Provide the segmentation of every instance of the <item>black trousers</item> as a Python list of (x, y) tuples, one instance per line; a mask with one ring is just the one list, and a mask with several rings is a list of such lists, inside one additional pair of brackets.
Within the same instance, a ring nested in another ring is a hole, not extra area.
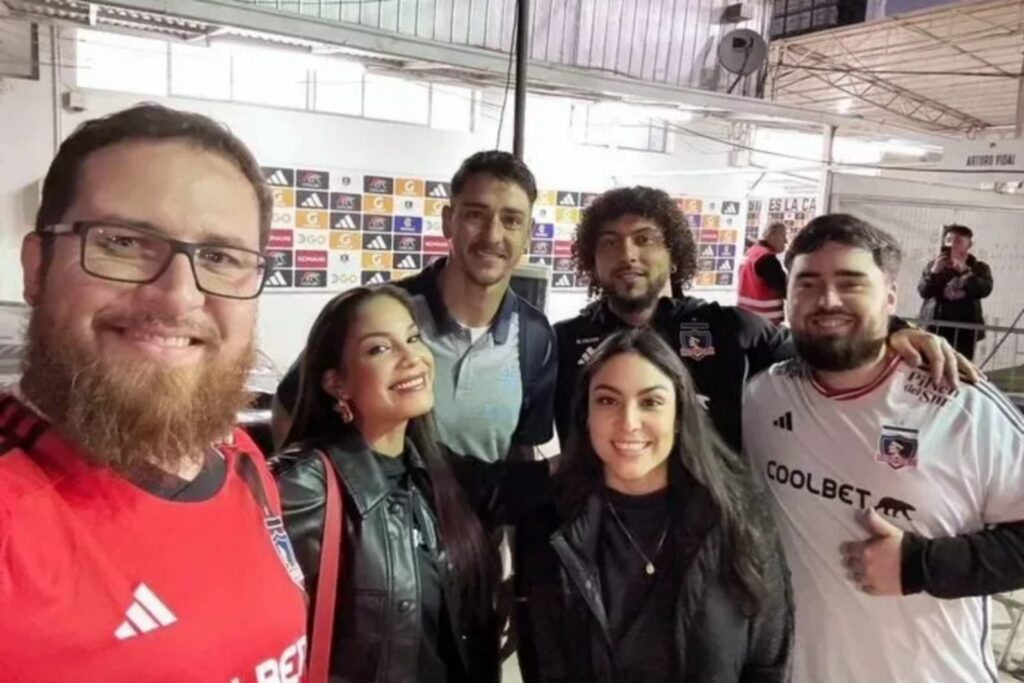
[(929, 326), (928, 331), (937, 334), (947, 340), (954, 348), (957, 351), (969, 360), (973, 361), (974, 357), (978, 331), (973, 329), (933, 326)]

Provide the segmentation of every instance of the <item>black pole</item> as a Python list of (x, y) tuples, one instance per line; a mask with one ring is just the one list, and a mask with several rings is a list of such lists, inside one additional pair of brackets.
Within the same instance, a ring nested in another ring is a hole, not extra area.
[(526, 91), (529, 44), (529, 0), (518, 0), (517, 6), (516, 55), (516, 73), (513, 151), (517, 158), (522, 159), (524, 152), (524, 139), (526, 104)]

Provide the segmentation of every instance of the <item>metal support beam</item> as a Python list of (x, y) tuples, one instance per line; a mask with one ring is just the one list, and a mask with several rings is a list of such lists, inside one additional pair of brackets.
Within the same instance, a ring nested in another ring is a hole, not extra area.
[(1018, 87), (1016, 111), (1015, 126), (1015, 136), (1017, 139), (1024, 137), (1024, 63), (1022, 63), (1022, 68), (1021, 75), (1018, 79)]
[(928, 31), (917, 26), (907, 24), (905, 20), (896, 19), (896, 25), (900, 28), (904, 30), (927, 38), (933, 41), (949, 48), (956, 53), (967, 57), (981, 64), (1010, 77), (1011, 74), (998, 65), (993, 63), (949, 40), (936, 35)]
[[(788, 45), (788, 54), (802, 55), (809, 64), (837, 69), (834, 73), (824, 72), (810, 72), (813, 78), (865, 103), (904, 118), (919, 125), (924, 124), (933, 130), (969, 132), (989, 127), (989, 123), (875, 75), (858, 73), (854, 66), (835, 57), (798, 45)], [(779, 94), (790, 94), (787, 89), (789, 83), (779, 82)]]
[(819, 216), (831, 212), (830, 204), (832, 195), (834, 171), (830, 168), (833, 161), (834, 141), (836, 130), (836, 126), (827, 125), (823, 127), (822, 144), (822, 160), (825, 165), (821, 171), (817, 201), (817, 210)]
[(530, 11), (530, 0), (517, 0), (517, 26), (514, 38), (516, 53), (516, 69), (513, 148), (513, 153), (517, 158), (522, 159), (524, 155), (525, 135), (528, 68), (530, 37), (529, 21)]

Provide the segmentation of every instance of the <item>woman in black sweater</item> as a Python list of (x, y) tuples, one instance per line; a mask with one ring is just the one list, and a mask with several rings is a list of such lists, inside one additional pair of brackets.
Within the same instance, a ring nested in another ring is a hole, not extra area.
[(640, 329), (620, 332), (608, 338), (590, 358), (581, 376), (569, 445), (563, 452), (556, 503), (518, 527), (520, 614), (520, 661), (526, 683), (627, 682), (747, 683), (788, 681), (793, 629), (793, 610), (788, 574), (766, 501), (743, 461), (717, 438), (681, 361), (654, 331)]

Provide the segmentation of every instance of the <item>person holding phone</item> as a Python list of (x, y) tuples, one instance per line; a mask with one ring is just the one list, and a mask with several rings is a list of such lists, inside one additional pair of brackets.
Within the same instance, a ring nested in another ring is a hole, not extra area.
[[(954, 224), (944, 227), (943, 244), (937, 257), (924, 268), (918, 287), (919, 294), (924, 300), (920, 314), (922, 322), (943, 321), (983, 325), (984, 321), (981, 300), (990, 295), (993, 287), (993, 279), (989, 266), (969, 253), (973, 243), (973, 231), (966, 226)], [(968, 359), (973, 360), (976, 343), (984, 338), (984, 331), (965, 328), (936, 325), (929, 325), (927, 329), (948, 340), (956, 350)]]

